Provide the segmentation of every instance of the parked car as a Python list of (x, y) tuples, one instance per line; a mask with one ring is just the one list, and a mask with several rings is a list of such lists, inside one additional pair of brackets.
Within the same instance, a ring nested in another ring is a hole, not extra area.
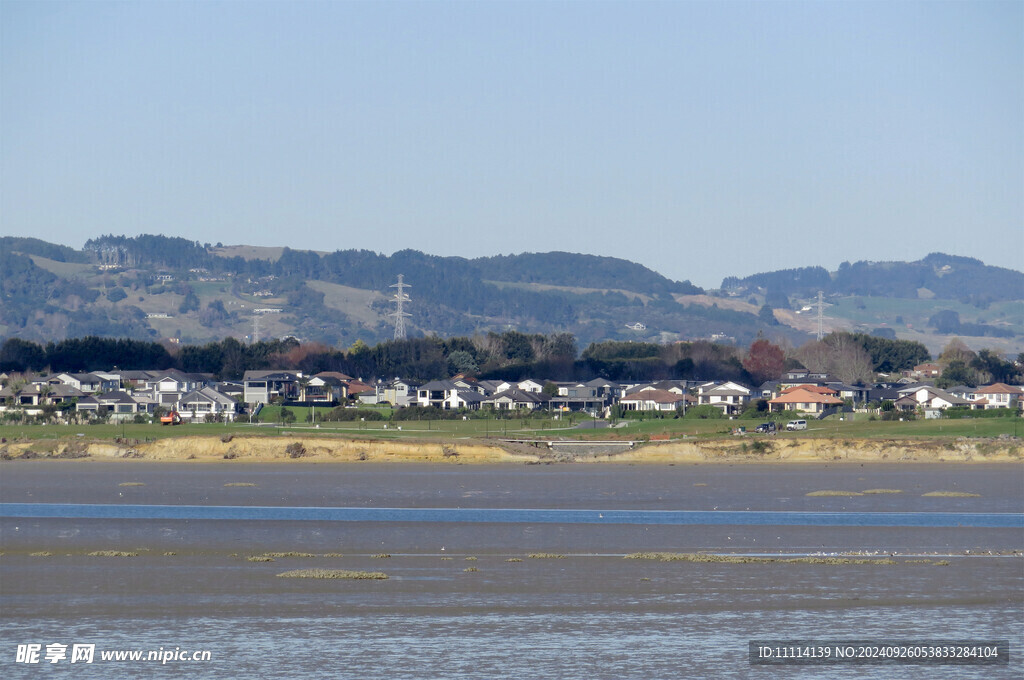
[(807, 430), (807, 424), (806, 420), (792, 420), (787, 423), (786, 429), (790, 431), (799, 430)]
[(777, 430), (777, 424), (773, 421), (760, 424), (755, 429), (756, 432), (761, 433), (775, 433)]

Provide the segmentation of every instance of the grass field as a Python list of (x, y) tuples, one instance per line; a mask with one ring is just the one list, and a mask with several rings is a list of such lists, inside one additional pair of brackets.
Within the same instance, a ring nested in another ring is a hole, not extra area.
[(80, 436), (91, 439), (112, 439), (122, 437), (131, 440), (150, 440), (174, 436), (221, 436), (228, 435), (276, 436), (285, 431), (313, 436), (342, 436), (390, 439), (497, 438), (631, 439), (636, 440), (653, 437), (729, 438), (736, 426), (747, 427), (746, 438), (793, 439), (798, 438), (899, 439), (942, 439), (962, 437), (996, 437), (1000, 435), (1024, 436), (1024, 423), (1021, 418), (896, 421), (872, 421), (868, 419), (808, 421), (808, 430), (800, 432), (780, 432), (776, 435), (759, 435), (751, 432), (758, 421), (659, 419), (627, 422), (623, 427), (580, 429), (578, 425), (591, 419), (579, 416), (558, 420), (539, 418), (497, 420), (493, 419), (347, 422), (319, 422), (314, 425), (304, 421), (306, 409), (294, 408), (298, 421), (290, 425), (267, 422), (252, 425), (247, 422), (166, 426), (155, 424), (41, 425), (0, 425), (0, 436), (9, 439), (50, 439)]

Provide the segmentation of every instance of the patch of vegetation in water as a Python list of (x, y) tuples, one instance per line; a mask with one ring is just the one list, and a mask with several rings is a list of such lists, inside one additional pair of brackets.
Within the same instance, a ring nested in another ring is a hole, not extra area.
[(298, 569), (277, 574), (277, 577), (286, 578), (340, 579), (357, 580), (385, 580), (389, 578), (387, 574), (380, 572), (354, 571), (346, 570), (311, 569)]
[(549, 553), (535, 553), (527, 555), (531, 559), (566, 559), (566, 555), (561, 554)]
[(980, 494), (957, 491), (934, 491), (922, 494), (923, 497), (980, 497)]
[(892, 489), (880, 488), (878, 489), (869, 489), (862, 492), (864, 494), (897, 494), (902, 493), (902, 490), (896, 489)]
[(806, 496), (811, 497), (835, 497), (858, 496), (864, 495), (863, 493), (854, 491), (836, 490), (820, 490), (807, 493)]
[(100, 550), (98, 551), (94, 551), (87, 553), (88, 556), (97, 557), (136, 557), (140, 554), (137, 552), (109, 550)]
[(120, 487), (137, 487), (146, 486), (146, 484), (141, 482), (123, 482), (118, 485)]
[(896, 564), (896, 561), (888, 558), (879, 559), (838, 557), (823, 557), (809, 556), (792, 558), (780, 557), (768, 557), (737, 555), (721, 555), (701, 553), (677, 553), (651, 552), (627, 554), (624, 559), (632, 559), (670, 562), (715, 563), (742, 564), (812, 564), (819, 565)]

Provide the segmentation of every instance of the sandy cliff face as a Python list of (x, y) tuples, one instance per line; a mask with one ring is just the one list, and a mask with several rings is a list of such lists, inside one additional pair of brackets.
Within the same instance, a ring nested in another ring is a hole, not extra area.
[(674, 442), (648, 445), (622, 455), (622, 459), (664, 462), (818, 462), (1014, 462), (1023, 460), (1024, 448), (1019, 440), (1007, 439), (911, 440), (851, 440), (806, 438), (802, 439), (734, 441)]
[(235, 460), (250, 462), (372, 462), (453, 464), (470, 463), (602, 462), (643, 463), (761, 463), (858, 462), (887, 463), (912, 462), (948, 462), (967, 463), (1024, 461), (1024, 446), (1019, 439), (877, 440), (857, 440), (802, 438), (695, 441), (680, 440), (647, 444), (615, 453), (591, 453), (474, 441), (386, 441), (288, 435), (251, 437), (174, 437), (146, 443), (91, 442), (85, 441), (9, 442), (0, 448), (3, 459), (42, 457), (204, 462)]

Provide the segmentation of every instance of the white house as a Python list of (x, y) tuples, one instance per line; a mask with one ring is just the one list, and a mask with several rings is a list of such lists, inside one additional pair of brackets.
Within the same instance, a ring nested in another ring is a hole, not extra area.
[(728, 381), (723, 383), (711, 382), (698, 386), (698, 404), (703, 405), (711, 405), (721, 409), (725, 415), (735, 415), (739, 413), (750, 399), (751, 393), (748, 388), (738, 383)]
[(984, 400), (984, 404), (983, 408), (987, 409), (1000, 408), (1013, 408), (1018, 406), (1018, 402), (1024, 397), (1024, 390), (1020, 387), (1007, 385), (1003, 383), (995, 383), (993, 384), (978, 388), (975, 393), (980, 400)]
[(183, 419), (199, 421), (205, 419), (207, 415), (212, 415), (218, 420), (233, 420), (236, 410), (236, 402), (230, 397), (210, 387), (203, 387), (192, 391), (182, 396), (177, 405), (177, 410)]
[(685, 395), (662, 389), (646, 388), (631, 393), (619, 401), (621, 408), (626, 411), (673, 411), (683, 406), (687, 398)]

